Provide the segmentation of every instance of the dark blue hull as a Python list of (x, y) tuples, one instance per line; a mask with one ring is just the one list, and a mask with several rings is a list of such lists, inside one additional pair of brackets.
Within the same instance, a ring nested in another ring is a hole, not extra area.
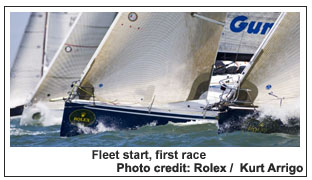
[(24, 109), (24, 105), (20, 105), (22, 106), (18, 106), (14, 108), (11, 108), (10, 111), (10, 115), (11, 117), (15, 116), (19, 116), (22, 115)]
[(199, 119), (208, 120), (216, 120), (216, 116), (207, 116), (205, 117), (197, 115), (191, 115), (179, 114), (160, 112), (149, 112), (148, 110), (128, 108), (116, 106), (102, 105), (95, 105), (75, 103), (66, 102), (65, 105), (60, 135), (63, 136), (73, 136), (84, 133), (77, 126), (82, 126), (87, 127), (92, 129), (96, 129), (97, 125), (102, 124), (107, 128), (122, 129), (132, 129), (152, 123), (156, 125), (164, 125), (169, 122), (173, 122), (177, 123), (182, 122), (186, 122)]
[(226, 133), (236, 131), (245, 131), (259, 133), (277, 133), (296, 134), (300, 134), (300, 118), (296, 117), (288, 119), (288, 124), (284, 124), (281, 120), (268, 115), (261, 117), (260, 118), (259, 111), (252, 109), (235, 109), (229, 108), (225, 111), (219, 113), (218, 127), (218, 133)]
[(219, 135), (221, 133), (231, 132), (235, 131), (242, 130), (243, 121), (247, 115), (248, 117), (256, 112), (252, 109), (248, 110), (244, 109), (234, 109), (228, 108), (227, 110), (219, 113), (218, 126), (218, 131)]

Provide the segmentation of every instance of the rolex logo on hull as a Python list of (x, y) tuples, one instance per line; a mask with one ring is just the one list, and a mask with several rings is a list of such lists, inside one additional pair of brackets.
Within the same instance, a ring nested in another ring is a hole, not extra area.
[(79, 109), (74, 111), (70, 114), (69, 119), (70, 123), (75, 125), (77, 124), (81, 124), (85, 126), (88, 126), (93, 124), (96, 118), (95, 114), (91, 111), (86, 109)]

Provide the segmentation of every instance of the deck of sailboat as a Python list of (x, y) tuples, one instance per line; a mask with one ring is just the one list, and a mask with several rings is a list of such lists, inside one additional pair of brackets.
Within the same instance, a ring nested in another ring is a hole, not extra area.
[(190, 101), (178, 103), (170, 104), (166, 106), (158, 107), (152, 107), (137, 105), (139, 104), (133, 105), (123, 105), (111, 104), (98, 101), (76, 100), (74, 100), (68, 105), (78, 107), (85, 108), (96, 110), (102, 110), (118, 112), (123, 113), (138, 114), (142, 115), (145, 114), (151, 116), (163, 116), (178, 117), (184, 119), (194, 119), (192, 120), (201, 119), (207, 119), (215, 121), (218, 114), (217, 110), (204, 111), (204, 107), (201, 100), (195, 101)]

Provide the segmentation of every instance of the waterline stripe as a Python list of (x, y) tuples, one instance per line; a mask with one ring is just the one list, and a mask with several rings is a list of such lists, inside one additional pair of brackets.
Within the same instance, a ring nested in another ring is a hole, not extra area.
[(178, 116), (169, 114), (163, 115), (152, 113), (147, 113), (149, 112), (144, 113), (140, 112), (135, 112), (127, 111), (117, 110), (102, 108), (93, 107), (89, 106), (85, 106), (85, 108), (97, 110), (101, 110), (115, 112), (131, 114), (141, 115), (146, 116), (163, 117), (168, 118), (180, 119), (191, 120), (199, 120), (212, 119), (217, 120), (216, 117), (207, 117), (207, 115), (204, 119), (203, 116)]

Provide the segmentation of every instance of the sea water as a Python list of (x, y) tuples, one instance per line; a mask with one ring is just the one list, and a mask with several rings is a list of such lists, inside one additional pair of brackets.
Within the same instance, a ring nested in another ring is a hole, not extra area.
[(194, 122), (185, 124), (181, 123), (170, 123), (166, 125), (156, 126), (152, 123), (134, 130), (117, 130), (101, 126), (95, 131), (90, 132), (90, 134), (85, 134), (72, 137), (60, 137), (60, 125), (41, 126), (39, 125), (21, 125), (19, 117), (10, 120), (10, 146), (13, 147), (93, 147), (175, 147), (264, 147), (262, 146), (275, 147), (286, 146), (291, 147), (295, 146), (296, 147), (300, 146), (300, 136), (280, 133), (265, 134), (249, 132), (238, 131), (230, 133), (218, 134), (217, 131), (217, 125), (213, 123)]

